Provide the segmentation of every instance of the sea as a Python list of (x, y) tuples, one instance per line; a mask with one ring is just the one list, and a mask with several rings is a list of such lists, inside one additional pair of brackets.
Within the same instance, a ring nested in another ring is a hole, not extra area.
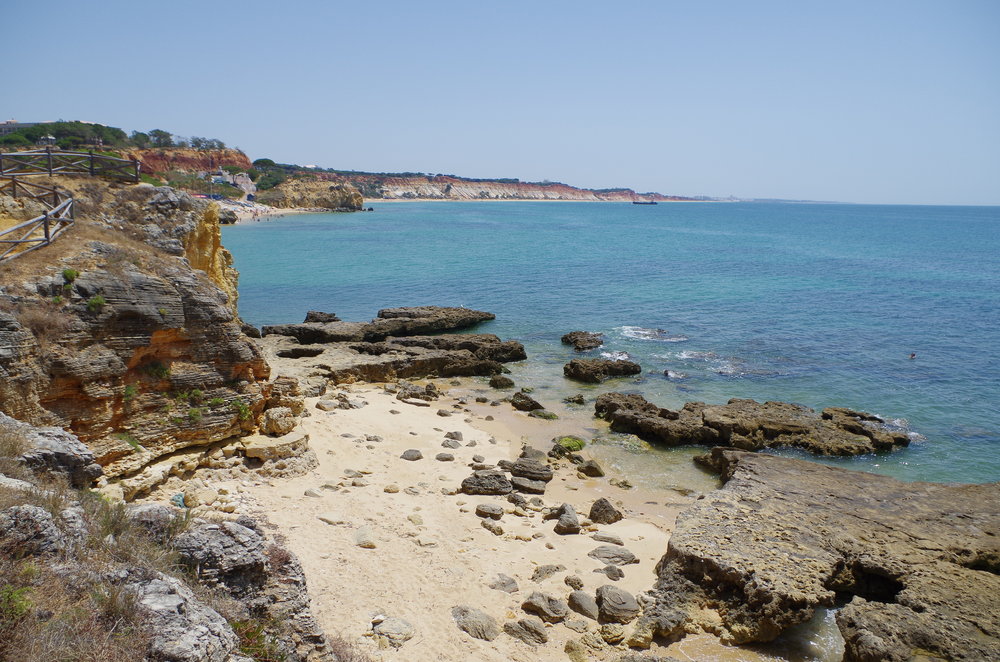
[[(369, 321), (380, 308), (419, 305), (463, 306), (493, 312), (497, 319), (475, 329), (524, 343), (529, 361), (510, 366), (517, 385), (534, 388), (534, 397), (565, 417), (592, 418), (592, 405), (582, 412), (560, 403), (565, 396), (582, 392), (589, 400), (606, 391), (636, 392), (663, 407), (677, 408), (690, 401), (723, 403), (731, 398), (788, 401), (819, 409), (835, 405), (871, 412), (910, 435), (910, 447), (890, 454), (820, 460), (828, 463), (912, 481), (989, 482), (1000, 478), (1000, 207), (909, 206), (793, 203), (662, 203), (657, 205), (569, 202), (372, 202), (375, 211), (349, 214), (302, 214), (224, 227), (223, 240), (240, 272), (239, 309), (244, 320), (256, 325), (302, 321), (306, 310), (333, 312), (345, 320)], [(705, 485), (689, 458), (704, 449), (656, 449), (623, 435), (601, 434), (595, 443), (618, 447), (622, 469), (640, 474), (639, 483), (662, 481), (679, 488)], [(642, 365), (642, 375), (588, 387), (563, 379), (562, 366), (577, 354), (559, 338), (573, 329), (604, 333), (605, 345), (589, 355), (629, 358)]]

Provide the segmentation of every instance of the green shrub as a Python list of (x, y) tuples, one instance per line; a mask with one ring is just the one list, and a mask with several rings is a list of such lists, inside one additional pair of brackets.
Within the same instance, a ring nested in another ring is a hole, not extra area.
[(283, 662), (286, 658), (285, 654), (278, 647), (272, 638), (266, 632), (267, 624), (258, 620), (248, 620), (244, 621), (231, 621), (230, 625), (239, 638), (239, 652), (259, 662)]
[(210, 407), (214, 407), (219, 406), (225, 404), (225, 400), (222, 398), (215, 397), (217, 398), (212, 398), (205, 403)]
[(237, 412), (240, 421), (246, 421), (250, 419), (252, 413), (249, 406), (241, 400), (234, 400), (231, 405), (233, 409)]
[(58, 306), (63, 304), (64, 300), (62, 296), (58, 295), (57, 295), (53, 297), (52, 297), (51, 301), (53, 304)]
[(189, 408), (187, 415), (189, 420), (194, 423), (197, 423), (201, 421), (203, 416), (203, 410), (197, 407)]
[(117, 433), (112, 435), (117, 439), (126, 443), (133, 448), (136, 452), (141, 452), (145, 450), (134, 436), (129, 433)]
[(142, 368), (142, 371), (151, 376), (161, 379), (169, 378), (170, 374), (170, 369), (160, 361), (153, 361)]
[(87, 302), (87, 307), (90, 312), (96, 312), (100, 310), (107, 302), (105, 298), (99, 294), (90, 298)]
[(129, 384), (125, 386), (124, 391), (123, 397), (126, 402), (134, 398), (138, 393), (138, 389), (135, 385)]
[(32, 606), (31, 600), (27, 596), (31, 589), (27, 587), (16, 588), (11, 585), (5, 585), (0, 588), (0, 620), (5, 621), (15, 621), (19, 620), (28, 614)]
[(67, 268), (62, 271), (62, 275), (66, 283), (72, 283), (79, 276), (79, 272), (75, 269)]

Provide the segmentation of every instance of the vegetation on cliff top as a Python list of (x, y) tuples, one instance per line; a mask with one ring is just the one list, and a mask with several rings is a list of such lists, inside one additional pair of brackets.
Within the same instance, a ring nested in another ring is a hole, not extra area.
[(225, 143), (218, 139), (193, 136), (189, 137), (178, 136), (161, 129), (154, 129), (147, 132), (133, 131), (129, 134), (119, 128), (95, 123), (76, 121), (60, 121), (40, 123), (18, 129), (6, 135), (0, 137), (0, 146), (17, 148), (35, 146), (47, 136), (55, 137), (55, 145), (62, 149), (75, 149), (86, 146), (120, 149), (131, 148), (190, 148), (198, 150), (221, 150), (226, 148)]

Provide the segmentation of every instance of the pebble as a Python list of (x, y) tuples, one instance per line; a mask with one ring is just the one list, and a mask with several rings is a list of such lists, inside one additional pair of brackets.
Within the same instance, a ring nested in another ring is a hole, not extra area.
[(564, 583), (571, 588), (575, 590), (582, 590), (584, 585), (582, 580), (579, 576), (575, 575), (567, 575), (564, 579)]
[(305, 496), (314, 497), (320, 497), (322, 496), (320, 492), (312, 488), (311, 488), (304, 490), (304, 494)]
[(443, 417), (449, 417), (453, 414), (450, 412), (446, 410), (440, 409), (437, 411), (437, 415)]
[(500, 520), (504, 513), (503, 508), (498, 505), (490, 503), (477, 504), (475, 511), (476, 515), (486, 518), (490, 518), (494, 520)]
[(463, 441), (463, 435), (461, 431), (452, 431), (445, 434), (446, 439), (458, 441)]
[(413, 487), (408, 487), (403, 490), (405, 494), (412, 495), (419, 495), (420, 491), (417, 489)]
[(507, 575), (500, 573), (502, 574), (498, 574), (498, 578), (489, 584), (489, 588), (510, 593), (518, 592), (519, 588), (515, 580)]
[(369, 482), (363, 478), (354, 478), (351, 483), (353, 487), (365, 487), (369, 485)]
[(401, 413), (399, 410), (392, 409), (388, 411), (390, 414), (397, 415)]
[(400, 456), (402, 459), (410, 461), (415, 461), (419, 460), (423, 458), (421, 451), (414, 449), (408, 449)]
[(383, 490), (386, 493), (398, 493), (400, 490), (399, 486), (395, 484), (389, 484), (384, 487)]
[(485, 457), (481, 455), (474, 455), (472, 459), (473, 463), (484, 463), (485, 461)]
[(491, 519), (482, 519), (481, 522), (481, 526), (495, 535), (498, 536), (502, 535), (504, 533), (503, 529), (501, 525), (495, 521)]
[(376, 544), (374, 540), (374, 535), (370, 527), (364, 526), (356, 531), (355, 536), (355, 544), (360, 547), (368, 549), (372, 549), (376, 548)]
[(599, 532), (591, 536), (593, 540), (621, 546), (624, 544), (621, 538), (615, 534), (603, 532)]
[(448, 439), (441, 444), (442, 447), (453, 449), (461, 448), (461, 444), (457, 441), (452, 439)]
[(438, 453), (434, 458), (439, 461), (446, 462), (454, 461), (455, 457), (453, 454), (447, 453)]

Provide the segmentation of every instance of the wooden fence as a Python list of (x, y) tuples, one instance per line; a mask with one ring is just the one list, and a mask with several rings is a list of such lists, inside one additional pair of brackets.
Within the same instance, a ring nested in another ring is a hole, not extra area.
[(139, 181), (139, 161), (114, 158), (94, 153), (64, 152), (47, 149), (43, 151), (0, 154), (0, 193), (16, 198), (31, 198), (43, 204), (47, 210), (41, 215), (0, 231), (0, 262), (11, 259), (51, 243), (55, 238), (74, 223), (74, 199), (67, 194), (56, 189), (24, 181), (18, 177), (42, 175), (77, 174), (105, 177), (135, 182)]

